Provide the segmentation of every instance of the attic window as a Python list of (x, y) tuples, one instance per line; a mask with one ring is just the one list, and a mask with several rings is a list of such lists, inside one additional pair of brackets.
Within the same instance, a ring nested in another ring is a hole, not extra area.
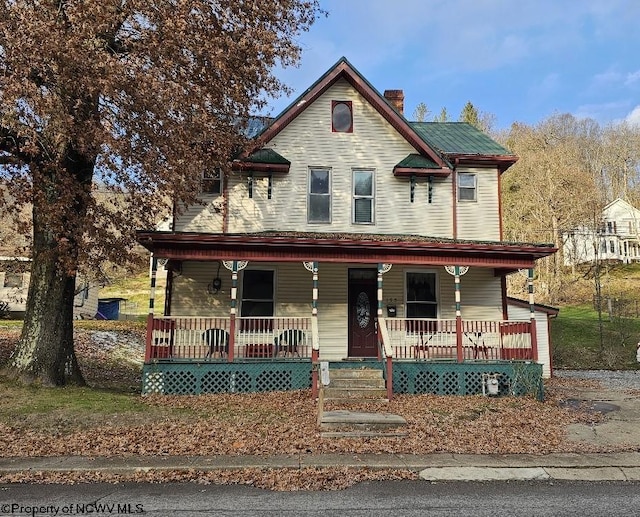
[(353, 131), (352, 101), (332, 101), (332, 132), (341, 132), (352, 133)]

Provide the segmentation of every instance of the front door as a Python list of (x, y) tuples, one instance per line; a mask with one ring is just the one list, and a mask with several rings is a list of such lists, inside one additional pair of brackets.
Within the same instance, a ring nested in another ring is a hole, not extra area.
[(349, 269), (348, 301), (349, 321), (349, 338), (348, 351), (349, 357), (377, 357), (378, 353), (377, 348), (377, 269)]

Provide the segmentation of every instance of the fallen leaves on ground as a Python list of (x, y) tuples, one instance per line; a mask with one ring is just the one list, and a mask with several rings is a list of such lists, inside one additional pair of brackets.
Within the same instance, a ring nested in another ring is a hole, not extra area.
[(0, 475), (0, 483), (63, 484), (92, 483), (113, 483), (136, 482), (159, 483), (193, 482), (205, 485), (211, 484), (242, 485), (277, 491), (302, 491), (341, 490), (365, 481), (387, 480), (418, 480), (418, 473), (407, 470), (392, 470), (363, 468), (359, 469), (341, 467), (337, 468), (270, 469), (254, 469), (207, 471), (187, 470), (165, 471), (141, 471), (134, 474), (117, 474), (101, 472), (34, 472), (4, 475)]
[[(317, 427), (317, 405), (308, 391), (188, 396), (147, 396), (140, 399), (151, 411), (141, 419), (126, 413), (88, 419), (85, 426), (65, 428), (63, 421), (53, 429), (12, 425), (8, 422), (0, 422), (0, 455), (5, 457), (82, 455), (99, 457), (128, 456), (258, 455), (262, 456), (337, 453), (350, 454), (379, 453), (426, 454), (430, 453), (503, 454), (525, 453), (542, 454), (565, 452), (606, 452), (625, 450), (623, 446), (605, 448), (565, 440), (565, 428), (572, 423), (595, 423), (604, 417), (598, 413), (562, 407), (561, 403), (574, 389), (594, 387), (593, 382), (570, 379), (553, 379), (547, 382), (545, 402), (527, 397), (440, 396), (432, 395), (399, 395), (386, 405), (352, 405), (347, 408), (359, 411), (382, 411), (403, 416), (407, 420), (406, 437), (382, 438), (322, 438)], [(139, 386), (142, 335), (132, 332), (80, 331), (76, 332), (76, 350), (88, 381), (95, 386)], [(241, 476), (236, 472), (140, 473), (146, 481), (194, 478), (204, 482), (239, 482), (276, 489), (283, 475), (288, 491), (297, 486), (309, 489), (345, 486), (363, 472), (364, 479), (390, 478), (381, 471), (335, 469), (270, 471), (246, 469)], [(0, 332), (0, 357), (9, 357), (6, 349), (15, 344), (17, 332)], [(67, 480), (123, 480), (122, 475), (107, 479), (98, 474), (60, 475)], [(57, 474), (46, 474), (47, 482), (57, 482)], [(25, 479), (38, 481), (38, 473), (30, 473)], [(327, 403), (325, 410), (339, 408)], [(11, 482), (11, 476), (3, 476), (2, 481)], [(398, 476), (409, 475), (396, 470)]]

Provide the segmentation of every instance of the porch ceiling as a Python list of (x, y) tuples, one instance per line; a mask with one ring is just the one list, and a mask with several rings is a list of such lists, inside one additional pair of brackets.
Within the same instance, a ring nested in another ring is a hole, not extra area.
[(507, 272), (522, 268), (532, 268), (536, 260), (554, 253), (557, 249), (548, 244), (534, 244), (448, 240), (406, 235), (327, 234), (294, 232), (269, 232), (246, 234), (207, 234), (201, 233), (141, 231), (137, 233), (137, 240), (157, 257), (178, 260), (243, 260), (263, 262), (295, 262), (310, 261), (344, 263), (389, 263), (401, 265), (450, 265), (475, 266), (500, 269)]

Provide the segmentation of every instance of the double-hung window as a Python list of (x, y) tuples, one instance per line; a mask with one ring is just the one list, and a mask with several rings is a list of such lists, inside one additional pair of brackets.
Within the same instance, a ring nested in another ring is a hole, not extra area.
[(202, 184), (202, 193), (212, 195), (218, 195), (222, 194), (222, 177), (220, 169), (217, 169), (213, 171), (206, 171), (202, 173), (201, 186)]
[(374, 223), (375, 194), (374, 175), (374, 171), (370, 170), (353, 170), (353, 222), (356, 224), (370, 224)]
[(477, 178), (476, 174), (464, 173), (459, 173), (457, 176), (457, 181), (458, 201), (477, 201)]
[(437, 318), (438, 306), (436, 292), (436, 273), (432, 272), (406, 272), (406, 318)]
[(331, 170), (324, 168), (311, 168), (309, 171), (308, 196), (308, 206), (307, 210), (309, 223), (331, 223)]

